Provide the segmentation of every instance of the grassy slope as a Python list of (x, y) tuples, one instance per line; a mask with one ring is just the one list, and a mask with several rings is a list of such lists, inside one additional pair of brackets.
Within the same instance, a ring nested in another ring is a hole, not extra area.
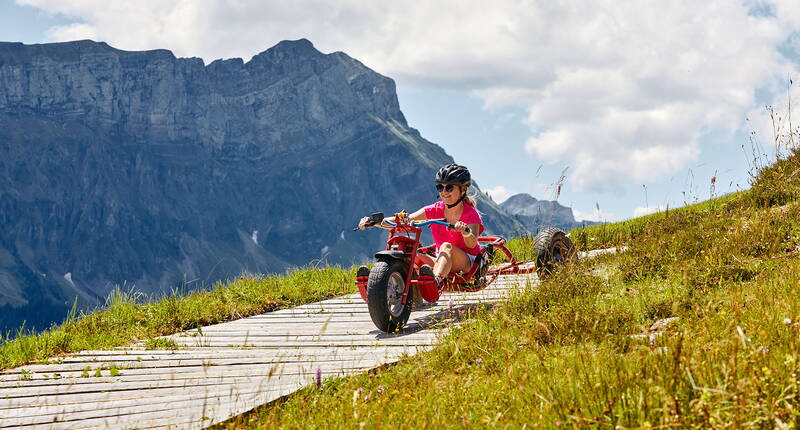
[[(311, 387), (224, 424), (228, 427), (338, 428), (381, 427), (423, 428), (491, 426), (519, 428), (523, 426), (551, 428), (568, 426), (635, 427), (800, 427), (800, 242), (800, 156), (795, 155), (762, 172), (749, 191), (691, 207), (604, 227), (592, 227), (572, 233), (579, 244), (628, 245), (627, 253), (578, 262), (559, 271), (548, 281), (514, 296), (510, 302), (490, 312), (478, 312), (474, 322), (452, 331), (438, 348), (368, 374), (325, 382), (322, 387)], [(679, 317), (663, 330), (651, 330), (651, 324), (668, 317)]]
[[(106, 309), (69, 319), (60, 325), (38, 334), (21, 334), (12, 340), (0, 341), (0, 370), (65, 353), (91, 349), (101, 349), (131, 344), (137, 341), (177, 332), (182, 330), (239, 318), (281, 308), (294, 306), (354, 292), (355, 268), (347, 269), (332, 267), (298, 269), (281, 276), (266, 276), (248, 277), (233, 281), (226, 285), (218, 284), (211, 290), (184, 295), (175, 294), (155, 302), (143, 303), (141, 295), (117, 290), (109, 297)], [(164, 347), (170, 345), (148, 342), (154, 347)]]

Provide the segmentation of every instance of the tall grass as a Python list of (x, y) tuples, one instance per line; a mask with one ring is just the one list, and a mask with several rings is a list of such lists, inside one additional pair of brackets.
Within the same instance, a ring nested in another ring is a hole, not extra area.
[(580, 229), (571, 236), (582, 245), (627, 245), (629, 252), (576, 262), (561, 269), (541, 284), (518, 294), (492, 312), (478, 312), (475, 323), (456, 327), (436, 349), (364, 375), (330, 381), (321, 388), (311, 387), (221, 425), (230, 428), (353, 428), (398, 427), (409, 428), (534, 427), (671, 428), (800, 428), (800, 283), (800, 177), (800, 157), (794, 154), (759, 172), (751, 190), (698, 205), (616, 224)]
[(292, 270), (281, 276), (244, 276), (227, 284), (218, 283), (211, 290), (186, 294), (182, 294), (176, 290), (169, 295), (155, 301), (147, 301), (144, 295), (132, 289), (115, 289), (108, 297), (105, 306), (99, 310), (77, 314), (73, 311), (63, 323), (40, 333), (25, 332), (23, 328), (14, 338), (0, 339), (0, 370), (65, 353), (91, 349), (100, 349), (131, 344), (136, 341), (174, 333), (183, 330), (239, 318), (272, 310), (321, 300), (356, 291), (353, 283), (355, 268), (345, 269), (334, 267), (316, 267)]

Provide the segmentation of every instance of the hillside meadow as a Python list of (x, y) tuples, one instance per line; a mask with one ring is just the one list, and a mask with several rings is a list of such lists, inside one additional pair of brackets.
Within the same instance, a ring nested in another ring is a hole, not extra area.
[[(628, 252), (570, 263), (536, 286), (525, 286), (506, 304), (476, 312), (471, 322), (453, 329), (435, 349), (355, 377), (328, 380), (224, 423), (219, 428), (474, 428), (560, 428), (589, 427), (614, 428), (800, 428), (800, 240), (800, 156), (795, 153), (758, 173), (750, 190), (714, 200), (629, 221), (573, 231), (570, 236), (582, 247), (628, 246)], [(519, 239), (511, 245), (521, 250), (531, 248), (530, 239)]]
[[(574, 230), (570, 236), (581, 249), (626, 246), (628, 252), (571, 262), (537, 285), (522, 285), (508, 303), (475, 311), (469, 322), (450, 331), (435, 349), (355, 377), (329, 379), (217, 426), (221, 428), (347, 428), (396, 426), (405, 428), (520, 427), (578, 427), (651, 428), (661, 427), (734, 428), (743, 427), (800, 428), (800, 289), (800, 156), (793, 154), (758, 173), (750, 190), (629, 221)], [(295, 270), (281, 276), (245, 276), (194, 294), (174, 294), (153, 302), (131, 290), (117, 290), (103, 309), (74, 315), (43, 333), (20, 332), (0, 342), (0, 368), (8, 368), (70, 352), (119, 346), (142, 340), (153, 347), (174, 347), (154, 340), (157, 336), (354, 292), (354, 268), (318, 267)], [(531, 258), (532, 239), (519, 237), (508, 244), (517, 256)]]

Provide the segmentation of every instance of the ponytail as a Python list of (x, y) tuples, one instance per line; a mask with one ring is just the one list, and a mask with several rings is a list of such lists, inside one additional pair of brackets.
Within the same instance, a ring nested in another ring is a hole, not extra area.
[(476, 208), (476, 199), (468, 194), (469, 190), (469, 187), (467, 187), (467, 189), (465, 192), (467, 193), (464, 198), (464, 201), (468, 204), (474, 208)]

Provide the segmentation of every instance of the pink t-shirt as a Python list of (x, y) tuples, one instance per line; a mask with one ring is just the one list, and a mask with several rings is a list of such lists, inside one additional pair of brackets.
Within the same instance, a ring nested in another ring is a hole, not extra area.
[[(451, 230), (447, 227), (440, 225), (433, 224), (429, 226), (435, 243), (437, 254), (442, 243), (449, 242), (453, 245), (463, 250), (468, 254), (477, 256), (480, 252), (480, 248), (477, 244), (472, 249), (468, 249), (460, 232)], [(483, 230), (482, 220), (480, 215), (474, 207), (464, 202), (461, 216), (459, 220), (467, 224), (480, 224), (480, 232), (472, 232), (477, 236), (481, 234)], [(424, 207), (426, 219), (438, 219), (445, 218), (444, 212), (445, 206), (444, 202), (440, 201)]]

